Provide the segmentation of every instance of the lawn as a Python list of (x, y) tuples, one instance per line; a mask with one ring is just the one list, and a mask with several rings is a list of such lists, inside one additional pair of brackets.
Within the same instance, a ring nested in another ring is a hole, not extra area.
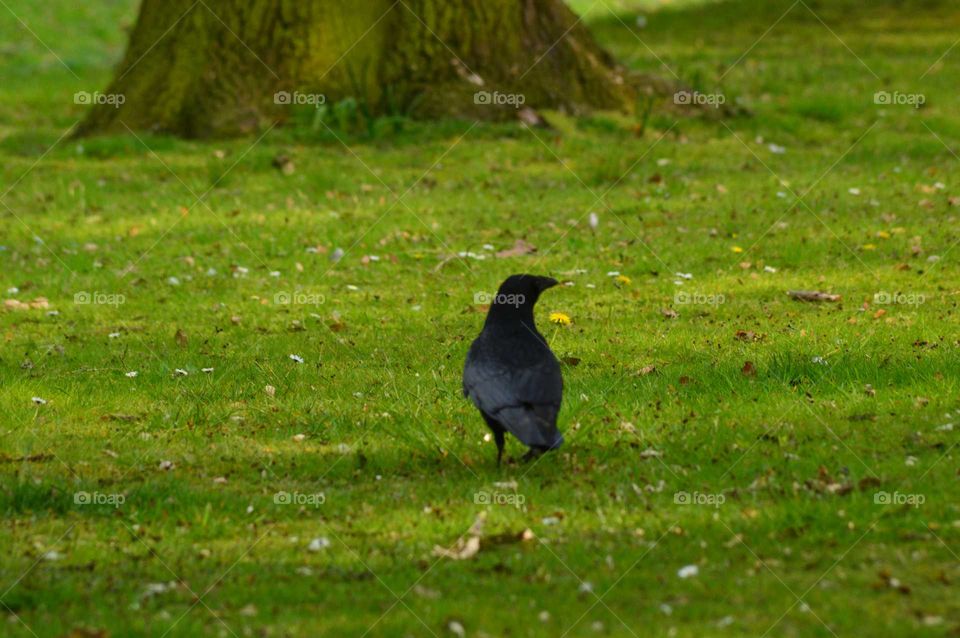
[[(4, 0), (0, 12), (0, 464), (0, 636), (942, 636), (960, 632), (960, 307), (960, 178), (959, 7), (946, 2), (770, 0), (573, 3), (600, 41), (630, 68), (677, 78), (730, 107), (725, 117), (695, 117), (663, 104), (648, 117), (547, 115), (552, 129), (455, 121), (426, 123), (394, 118), (359, 127), (303, 120), (247, 139), (198, 143), (142, 133), (77, 140), (66, 134), (85, 112), (73, 94), (106, 88), (138, 3)], [(514, 439), (500, 468), (484, 423), (461, 393), (462, 359), (483, 322), (485, 297), (514, 272), (550, 274), (567, 284), (547, 292), (536, 309), (541, 330), (564, 363), (563, 448), (528, 464)], [(788, 290), (819, 290), (841, 299), (806, 303), (789, 298)], [(521, 240), (536, 252), (501, 255)], [(551, 312), (566, 313), (570, 326), (549, 324)]]

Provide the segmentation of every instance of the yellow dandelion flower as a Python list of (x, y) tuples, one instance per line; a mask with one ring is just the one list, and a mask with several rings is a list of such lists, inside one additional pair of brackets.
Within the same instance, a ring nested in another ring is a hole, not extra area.
[(561, 312), (552, 312), (549, 316), (549, 321), (554, 324), (561, 326), (569, 326), (572, 322), (571, 318), (566, 314)]
[(881, 230), (876, 233), (876, 236), (881, 239), (888, 239), (892, 236), (889, 232), (883, 231)]
[(734, 246), (733, 245), (732, 250), (734, 253), (741, 253), (743, 252), (743, 248), (739, 246)]
[(873, 244), (866, 244), (862, 246), (862, 249), (866, 251), (872, 251), (876, 249), (876, 246)]
[(631, 279), (624, 275), (617, 275), (614, 280), (617, 285), (628, 285), (631, 283)]

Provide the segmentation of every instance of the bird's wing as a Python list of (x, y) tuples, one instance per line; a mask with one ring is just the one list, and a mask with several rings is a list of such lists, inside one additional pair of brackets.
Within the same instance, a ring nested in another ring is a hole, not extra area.
[(562, 378), (558, 362), (549, 351), (534, 363), (518, 367), (482, 356), (472, 348), (464, 371), (463, 386), (464, 392), (480, 410), (498, 421), (519, 439), (530, 446), (553, 447), (558, 444), (559, 434), (556, 429), (556, 419), (562, 396)]

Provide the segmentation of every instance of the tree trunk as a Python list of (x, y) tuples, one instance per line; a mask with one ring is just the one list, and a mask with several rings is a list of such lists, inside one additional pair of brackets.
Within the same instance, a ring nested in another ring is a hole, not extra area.
[(351, 97), (361, 110), (372, 115), (401, 114), (427, 118), (447, 116), (492, 120), (515, 118), (520, 106), (582, 112), (594, 109), (633, 109), (636, 89), (561, 0), (154, 0), (144, 0), (128, 48), (106, 96), (124, 96), (120, 99), (97, 98), (78, 132), (84, 134), (130, 129), (166, 132), (188, 137), (217, 137), (251, 133), (269, 123), (287, 120), (296, 104), (324, 100), (328, 106)]

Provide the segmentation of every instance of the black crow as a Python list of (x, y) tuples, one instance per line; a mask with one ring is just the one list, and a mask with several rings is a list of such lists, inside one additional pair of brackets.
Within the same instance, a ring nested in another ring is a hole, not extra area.
[(504, 434), (507, 430), (529, 447), (528, 458), (559, 447), (564, 439), (555, 425), (561, 402), (563, 385), (559, 363), (535, 325), (533, 311), (536, 302), (543, 291), (558, 284), (556, 279), (525, 274), (511, 276), (503, 282), (491, 304), (483, 329), (471, 346), (466, 359), (463, 378), (463, 394), (472, 400), (493, 432), (498, 451), (499, 466), (504, 446)]

